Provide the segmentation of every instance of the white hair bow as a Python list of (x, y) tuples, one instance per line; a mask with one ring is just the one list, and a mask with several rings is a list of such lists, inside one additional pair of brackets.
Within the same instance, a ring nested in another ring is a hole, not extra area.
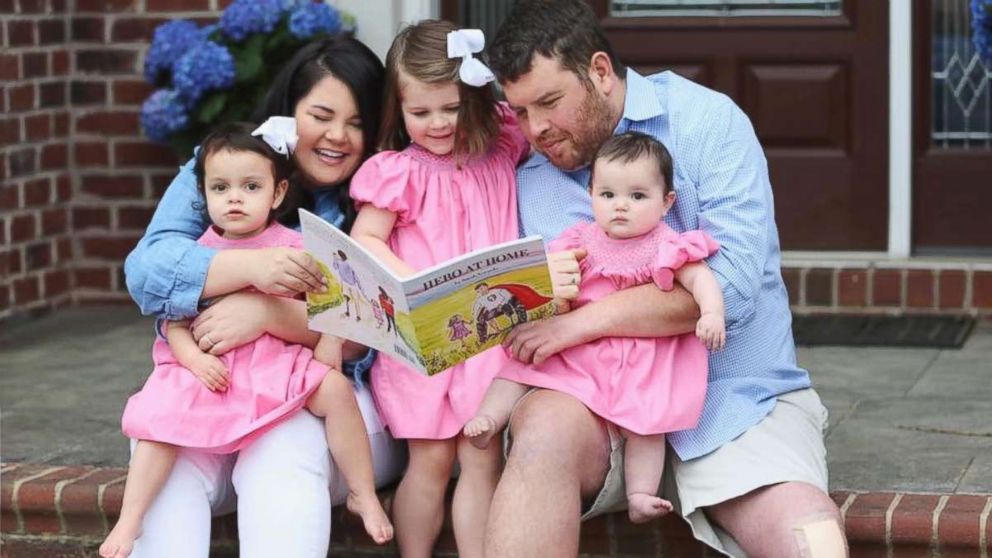
[(475, 87), (480, 87), (494, 80), (495, 76), (488, 67), (479, 60), (471, 55), (482, 51), (485, 43), (485, 38), (481, 29), (462, 29), (447, 33), (447, 52), (449, 58), (463, 58), (459, 70), (459, 76), (462, 82)]
[(298, 138), (296, 131), (296, 123), (295, 118), (282, 116), (271, 116), (251, 133), (254, 136), (259, 136), (277, 152), (288, 157), (295, 149)]

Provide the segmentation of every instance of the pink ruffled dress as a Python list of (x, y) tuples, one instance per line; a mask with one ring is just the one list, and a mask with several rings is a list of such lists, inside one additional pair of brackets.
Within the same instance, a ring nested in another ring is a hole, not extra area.
[[(246, 446), (263, 433), (302, 408), (326, 375), (329, 366), (314, 360), (312, 351), (304, 346), (288, 343), (266, 333), (254, 341), (219, 356), (229, 372), (229, 386), (226, 392), (212, 392), (191, 372), (179, 363), (164, 338), (157, 338), (153, 347), (154, 369), (143, 388), (128, 400), (122, 419), (123, 431), (129, 438), (162, 442), (214, 453), (232, 453)], [(243, 240), (226, 240), (211, 226), (197, 242), (205, 246), (221, 249), (282, 247), (302, 248), (302, 236), (296, 231), (274, 223), (259, 235)]]
[[(515, 168), (529, 148), (510, 111), (501, 106), (503, 119), (500, 136), (488, 153), (458, 168), (451, 156), (438, 156), (413, 143), (402, 151), (384, 151), (369, 159), (356, 173), (351, 182), (350, 194), (359, 206), (368, 203), (396, 214), (397, 218), (388, 245), (398, 257), (418, 271), (474, 250), (518, 238)], [(466, 421), (474, 415), (492, 379), (508, 359), (501, 348), (495, 347), (439, 374), (428, 377), (383, 354), (379, 355), (371, 371), (372, 391), (380, 414), (394, 437), (408, 439), (448, 439), (458, 434)]]
[[(497, 377), (536, 387), (549, 389), (575, 396), (600, 417), (636, 434), (652, 435), (695, 427), (701, 413), (707, 384), (708, 352), (693, 333), (683, 335), (659, 338), (610, 337), (570, 348), (537, 365), (511, 361)], [(585, 247), (589, 254), (580, 262), (581, 278), (579, 298), (572, 303), (578, 307), (629, 287), (653, 282), (665, 291), (673, 288), (674, 272), (686, 263), (700, 261), (717, 251), (718, 244), (701, 230), (678, 234), (663, 223), (649, 233), (633, 239), (611, 239), (596, 223), (582, 223), (567, 230), (549, 246), (554, 251)]]

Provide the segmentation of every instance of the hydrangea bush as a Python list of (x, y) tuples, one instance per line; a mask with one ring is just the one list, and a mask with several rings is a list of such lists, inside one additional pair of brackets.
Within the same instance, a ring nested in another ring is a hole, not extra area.
[(972, 41), (977, 53), (986, 65), (992, 66), (992, 0), (971, 0), (972, 22)]
[(201, 27), (192, 22), (180, 19), (167, 22), (157, 27), (145, 58), (144, 77), (157, 88), (142, 106), (140, 121), (147, 137), (153, 141), (169, 145), (183, 157), (188, 157), (210, 127), (218, 123), (247, 119), (255, 105), (262, 99), (274, 75), (301, 46), (318, 37), (353, 31), (353, 19), (319, 0), (235, 0), (223, 12), (218, 23)]

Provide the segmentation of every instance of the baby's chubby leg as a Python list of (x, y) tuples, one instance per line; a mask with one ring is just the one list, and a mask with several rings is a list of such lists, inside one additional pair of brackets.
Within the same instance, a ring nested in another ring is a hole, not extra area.
[(346, 503), (349, 510), (362, 518), (366, 531), (378, 545), (393, 539), (393, 528), (375, 492), (371, 450), (367, 433), (351, 382), (338, 370), (330, 369), (321, 384), (307, 402), (307, 409), (316, 416), (324, 418), (328, 447), (348, 486), (349, 492)]
[(625, 465), (625, 480), (628, 502), (629, 519), (634, 523), (643, 523), (662, 516), (672, 511), (672, 503), (657, 496), (664, 468), (665, 450), (665, 435), (655, 435), (643, 436), (624, 430), (626, 445), (624, 457)]
[(474, 446), (480, 449), (487, 448), (493, 437), (505, 428), (509, 420), (513, 408), (517, 401), (527, 393), (529, 387), (512, 381), (497, 378), (491, 383), (476, 415), (466, 423), (463, 430), (464, 434)]
[(121, 511), (118, 521), (98, 550), (102, 558), (125, 558), (131, 554), (135, 541), (140, 535), (144, 517), (168, 478), (175, 463), (177, 452), (176, 446), (151, 441), (141, 440), (136, 445), (129, 467), (123, 498)]

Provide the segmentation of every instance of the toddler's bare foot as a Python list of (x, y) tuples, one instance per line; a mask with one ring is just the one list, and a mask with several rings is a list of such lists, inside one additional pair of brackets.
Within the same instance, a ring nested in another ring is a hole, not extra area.
[(366, 531), (376, 544), (383, 544), (391, 540), (394, 535), (394, 529), (379, 500), (374, 492), (364, 495), (360, 495), (354, 492), (350, 492), (347, 498), (346, 504), (349, 511), (361, 517)]
[(492, 439), (498, 432), (496, 420), (491, 417), (486, 415), (477, 415), (468, 421), (463, 429), (463, 433), (476, 448), (481, 449), (486, 449), (489, 445)]
[(133, 548), (134, 542), (141, 534), (140, 525), (140, 521), (136, 521), (130, 522), (126, 520), (119, 520), (100, 547), (99, 554), (102, 558), (127, 558), (131, 553)]
[(635, 524), (644, 523), (663, 516), (672, 511), (673, 507), (670, 502), (652, 494), (640, 493), (628, 494), (628, 509), (630, 521)]

